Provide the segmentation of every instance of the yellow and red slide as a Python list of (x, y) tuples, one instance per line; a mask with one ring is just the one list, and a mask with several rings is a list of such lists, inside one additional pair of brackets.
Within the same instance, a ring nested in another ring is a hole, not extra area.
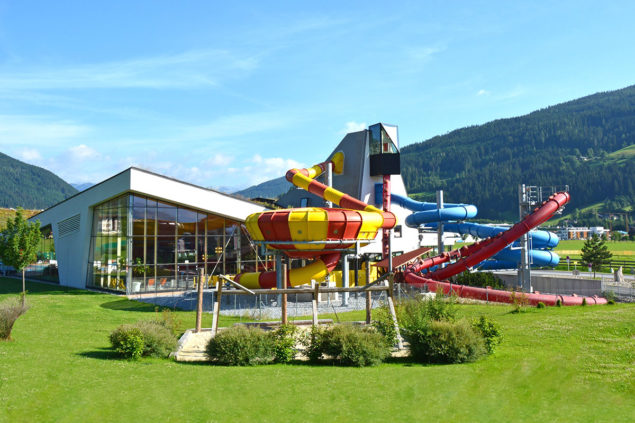
[[(343, 152), (337, 152), (327, 161), (306, 169), (290, 169), (285, 176), (291, 183), (341, 207), (342, 208), (295, 208), (255, 213), (246, 218), (246, 228), (253, 240), (267, 242), (269, 248), (284, 251), (289, 257), (304, 258), (315, 258), (314, 262), (302, 268), (290, 270), (288, 276), (289, 285), (296, 286), (308, 283), (312, 280), (320, 281), (335, 268), (339, 260), (339, 250), (353, 247), (356, 241), (371, 241), (375, 238), (379, 229), (392, 229), (396, 224), (396, 216), (392, 213), (383, 211), (319, 182), (314, 179), (325, 171), (329, 162), (333, 164), (334, 173), (341, 174), (343, 170), (344, 156)], [(273, 288), (276, 282), (275, 272), (240, 273), (235, 280), (247, 288)]]

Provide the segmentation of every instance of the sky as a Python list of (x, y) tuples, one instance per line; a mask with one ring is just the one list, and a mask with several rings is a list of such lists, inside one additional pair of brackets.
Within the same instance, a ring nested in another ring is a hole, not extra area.
[(635, 84), (635, 1), (457, 1), (284, 1), (54, 1), (0, 0), (0, 152), (49, 170), (71, 183), (99, 182), (133, 165), (205, 187), (236, 190), (280, 176), (291, 167), (308, 166), (325, 160), (344, 135), (380, 121), (398, 125), (400, 146), (426, 140), (459, 128), (523, 114), (572, 99)]

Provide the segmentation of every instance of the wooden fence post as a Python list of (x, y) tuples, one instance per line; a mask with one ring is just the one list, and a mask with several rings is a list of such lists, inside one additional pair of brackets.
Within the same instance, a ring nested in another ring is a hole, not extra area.
[(222, 289), (224, 282), (220, 279), (218, 279), (217, 294), (215, 299), (213, 316), (212, 329), (212, 336), (215, 336), (217, 332), (220, 313), (220, 306), (222, 293)]
[(403, 349), (403, 341), (400, 332), (393, 300), (393, 287), (394, 281), (392, 276), (388, 278), (389, 284), (388, 295), (387, 299), (389, 307), (390, 312), (392, 317), (393, 323), (395, 329), (398, 347), (399, 351)]
[(205, 269), (201, 268), (199, 274), (199, 279), (197, 287), (197, 306), (196, 323), (196, 327), (195, 332), (198, 333), (201, 331), (202, 322), (203, 302), (203, 284), (205, 277), (204, 270)]
[(314, 284), (314, 290), (312, 302), (312, 307), (313, 311), (312, 322), (314, 326), (318, 326), (318, 310), (319, 288), (319, 283), (316, 281), (312, 281)]

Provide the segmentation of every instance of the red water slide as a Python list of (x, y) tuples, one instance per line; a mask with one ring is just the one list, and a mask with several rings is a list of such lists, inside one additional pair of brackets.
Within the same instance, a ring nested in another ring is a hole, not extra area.
[[(570, 197), (567, 192), (558, 192), (553, 195), (532, 213), (506, 231), (495, 236), (466, 247), (423, 260), (407, 268), (403, 273), (403, 277), (406, 282), (414, 286), (425, 287), (435, 292), (440, 286), (445, 294), (452, 292), (461, 297), (488, 301), (512, 303), (515, 296), (521, 295), (509, 291), (497, 290), (453, 284), (447, 281), (440, 281), (460, 273), (494, 255), (523, 235), (551, 218), (555, 212), (569, 201)], [(552, 295), (531, 293), (522, 295), (533, 305), (542, 302), (548, 305), (555, 305), (559, 299), (563, 305), (581, 305), (586, 298), (586, 304), (606, 304), (606, 299), (597, 297), (585, 297)], [(418, 272), (452, 260), (456, 260), (445, 267), (429, 273), (423, 278)]]

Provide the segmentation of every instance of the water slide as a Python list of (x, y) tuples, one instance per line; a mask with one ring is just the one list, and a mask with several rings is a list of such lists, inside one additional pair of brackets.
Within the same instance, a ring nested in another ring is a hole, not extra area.
[[(396, 218), (393, 213), (384, 211), (316, 181), (315, 178), (325, 171), (329, 162), (333, 164), (333, 171), (339, 175), (343, 170), (344, 156), (342, 152), (337, 152), (327, 161), (306, 169), (292, 169), (287, 172), (286, 177), (288, 181), (301, 188), (337, 205), (342, 208), (320, 208), (314, 207), (286, 209), (254, 213), (246, 218), (246, 228), (253, 240), (267, 243), (268, 248), (280, 250), (291, 257), (316, 259), (314, 262), (302, 268), (289, 271), (288, 278), (289, 285), (296, 286), (307, 283), (312, 279), (320, 280), (337, 265), (340, 253), (334, 251), (353, 247), (358, 240), (367, 243), (376, 238), (379, 229), (392, 229), (396, 224)], [(235, 280), (248, 288), (271, 288), (275, 286), (276, 277), (274, 272), (254, 272), (237, 275)]]
[[(423, 224), (427, 229), (436, 230), (439, 222), (443, 222), (443, 231), (457, 233), (462, 235), (466, 234), (481, 239), (492, 237), (507, 230), (503, 227), (494, 227), (482, 224), (449, 222), (450, 221), (463, 220), (475, 217), (478, 209), (473, 205), (458, 203), (445, 203), (443, 208), (439, 209), (436, 203), (428, 202), (421, 202), (393, 193), (390, 201), (414, 212), (406, 218), (405, 224), (410, 227), (418, 227)], [(533, 230), (529, 232), (530, 242), (530, 263), (535, 267), (557, 266), (559, 262), (559, 256), (553, 252), (544, 250), (556, 247), (560, 239), (554, 234), (546, 231)], [(521, 260), (521, 253), (519, 249), (519, 243), (515, 242), (504, 249), (491, 258), (474, 266), (482, 270), (512, 269), (517, 268)], [(376, 203), (381, 197), (382, 184), (375, 184), (375, 199)]]
[[(508, 291), (498, 290), (451, 284), (447, 279), (472, 267), (503, 250), (507, 245), (511, 244), (519, 238), (552, 217), (555, 212), (569, 201), (569, 194), (565, 192), (560, 192), (554, 194), (532, 213), (510, 228), (469, 246), (420, 261), (408, 267), (401, 276), (405, 282), (418, 287), (426, 287), (434, 292), (440, 287), (446, 295), (453, 291), (458, 296), (482, 300), (511, 303), (518, 294)], [(552, 295), (535, 293), (523, 294), (530, 304), (535, 305), (540, 301), (548, 305), (555, 305), (559, 299), (563, 305), (581, 305), (585, 300), (587, 304), (606, 304), (606, 298)], [(420, 272), (443, 263), (450, 263), (445, 267), (439, 268), (422, 276)]]

